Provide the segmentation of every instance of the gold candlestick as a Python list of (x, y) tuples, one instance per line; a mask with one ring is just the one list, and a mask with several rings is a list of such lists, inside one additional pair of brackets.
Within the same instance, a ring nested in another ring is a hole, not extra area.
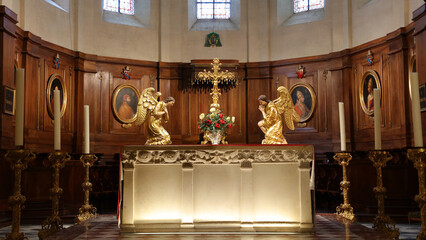
[(419, 203), (420, 210), (421, 214), (421, 220), (422, 226), (421, 230), (417, 236), (418, 240), (422, 239), (422, 240), (426, 239), (426, 198), (425, 179), (426, 157), (426, 148), (422, 147), (417, 148), (411, 148), (407, 149), (407, 153), (408, 159), (414, 163), (414, 167), (418, 170), (419, 192), (419, 194), (415, 196), (415, 201)]
[(355, 217), (353, 213), (353, 209), (349, 203), (348, 191), (350, 184), (350, 183), (347, 179), (346, 171), (346, 167), (349, 163), (349, 162), (352, 158), (353, 157), (349, 154), (351, 153), (343, 152), (338, 152), (333, 158), (342, 166), (343, 172), (343, 178), (340, 184), (341, 186), (341, 190), (343, 190), (344, 202), (343, 204), (340, 204), (340, 206), (336, 207), (336, 214), (337, 214), (343, 217), (352, 221), (356, 218)]
[(82, 186), (84, 193), (84, 203), (80, 209), (79, 210), (79, 214), (77, 217), (77, 222), (79, 223), (95, 217), (97, 216), (97, 209), (91, 205), (89, 203), (89, 197), (92, 185), (89, 181), (89, 169), (98, 158), (93, 154), (85, 154), (81, 155), (80, 160), (85, 168), (86, 172), (85, 178), (83, 183)]
[(382, 176), (382, 168), (386, 166), (386, 162), (393, 158), (389, 152), (380, 150), (369, 151), (369, 159), (373, 162), (373, 166), (376, 168), (377, 174), (377, 186), (373, 190), (375, 194), (378, 201), (378, 214), (374, 220), (373, 228), (393, 239), (399, 239), (399, 229), (395, 227), (395, 223), (391, 220), (389, 216), (385, 216), (384, 209), (384, 201), (386, 193), (386, 189), (383, 185)]
[(60, 169), (64, 167), (66, 162), (72, 158), (65, 152), (56, 151), (50, 154), (48, 158), (54, 171), (53, 174), (53, 185), (50, 190), (50, 194), (52, 199), (52, 216), (48, 217), (42, 224), (42, 228), (39, 232), (38, 235), (40, 239), (44, 239), (53, 234), (63, 229), (63, 225), (62, 221), (59, 216), (59, 200), (60, 196), (63, 192), (63, 189), (59, 187), (59, 183)]
[(35, 159), (35, 154), (30, 151), (32, 150), (22, 149), (17, 149), (15, 150), (10, 150), (5, 154), (5, 158), (11, 165), (11, 167), (14, 171), (14, 191), (13, 195), (9, 197), (9, 204), (12, 210), (12, 231), (10, 234), (6, 234), (5, 240), (20, 240), (27, 239), (24, 233), (20, 232), (21, 213), (21, 209), (24, 209), (24, 204), (26, 200), (25, 196), (21, 195), (21, 187), (22, 171), (27, 168), (27, 163)]

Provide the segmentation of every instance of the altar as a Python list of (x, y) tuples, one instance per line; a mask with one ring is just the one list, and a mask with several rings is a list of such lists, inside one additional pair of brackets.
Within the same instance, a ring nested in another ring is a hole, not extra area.
[(165, 145), (161, 146), (123, 146), (121, 153), (121, 159), (123, 170), (122, 202), (120, 208), (120, 232), (247, 232), (282, 231), (310, 231), (313, 227), (313, 219), (310, 186), (311, 164), (314, 156), (313, 145)]

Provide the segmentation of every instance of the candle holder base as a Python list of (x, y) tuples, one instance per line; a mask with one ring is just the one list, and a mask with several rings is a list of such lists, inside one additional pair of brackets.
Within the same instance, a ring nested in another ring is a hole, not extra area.
[(375, 218), (373, 228), (387, 236), (392, 239), (399, 239), (399, 229), (395, 227), (395, 223), (391, 219), (390, 217), (386, 216), (384, 212), (385, 212), (384, 201), (386, 194), (386, 189), (383, 185), (382, 168), (385, 167), (387, 162), (394, 157), (387, 151), (381, 150), (373, 150), (369, 152), (369, 158), (373, 163), (373, 165), (376, 169), (377, 175), (376, 179), (377, 183), (377, 186), (373, 188), (376, 198), (378, 202), (378, 214)]
[(421, 230), (418, 235), (416, 239), (426, 239), (426, 185), (425, 181), (426, 159), (426, 148), (422, 147), (417, 148), (411, 148), (407, 149), (407, 155), (408, 159), (414, 163), (414, 167), (418, 170), (419, 192), (419, 194), (415, 196), (415, 201), (419, 203), (420, 210), (421, 216)]
[(350, 204), (340, 204), (340, 206), (336, 207), (336, 214), (337, 214), (342, 217), (351, 221), (353, 221), (355, 220), (355, 216), (353, 212), (353, 209)]
[(395, 227), (395, 224), (389, 216), (376, 216), (373, 222), (373, 228), (380, 232), (384, 234), (388, 237), (392, 239), (399, 239), (399, 235), (400, 235), (399, 229)]
[(48, 158), (54, 171), (53, 174), (53, 185), (50, 190), (50, 194), (52, 199), (52, 216), (48, 217), (42, 224), (42, 229), (38, 232), (39, 239), (45, 239), (51, 235), (63, 229), (62, 221), (59, 216), (59, 200), (60, 196), (63, 192), (63, 189), (59, 187), (59, 177), (60, 169), (64, 167), (66, 162), (72, 158), (65, 152), (56, 151), (51, 153)]
[(343, 174), (343, 178), (341, 182), (340, 183), (342, 192), (343, 190), (344, 203), (337, 207), (336, 208), (336, 214), (337, 214), (349, 220), (354, 221), (355, 219), (354, 212), (353, 214), (353, 209), (349, 203), (348, 188), (349, 190), (350, 183), (347, 179), (346, 168), (349, 164), (349, 162), (352, 158), (352, 156), (347, 152), (339, 152), (333, 157), (342, 167)]
[(91, 205), (89, 203), (89, 198), (92, 185), (89, 181), (90, 180), (89, 176), (89, 172), (90, 168), (93, 164), (98, 158), (93, 154), (83, 154), (80, 158), (80, 160), (85, 168), (86, 172), (85, 179), (82, 185), (84, 193), (85, 193), (84, 197), (84, 203), (80, 209), (79, 208), (79, 213), (77, 217), (77, 223), (80, 223), (89, 219), (94, 218), (97, 216), (97, 209)]
[(10, 163), (11, 167), (14, 171), (14, 194), (9, 197), (8, 201), (10, 206), (12, 210), (12, 232), (7, 234), (4, 239), (7, 240), (20, 240), (27, 239), (24, 233), (20, 232), (21, 215), (21, 211), (24, 207), (24, 204), (26, 200), (25, 196), (21, 195), (21, 187), (22, 171), (27, 168), (29, 162), (35, 159), (35, 154), (31, 152), (31, 150), (20, 148), (21, 149), (9, 150), (5, 155), (6, 161)]
[(49, 216), (42, 224), (42, 228), (38, 233), (39, 239), (45, 239), (59, 231), (64, 229), (63, 226), (63, 224), (61, 218), (58, 216)]

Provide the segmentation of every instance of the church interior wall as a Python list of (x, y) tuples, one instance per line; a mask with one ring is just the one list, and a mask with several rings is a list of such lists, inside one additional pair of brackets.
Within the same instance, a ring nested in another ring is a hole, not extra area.
[[(350, 181), (358, 185), (352, 191), (357, 203), (356, 210), (365, 210), (374, 197), (361, 198), (364, 186), (357, 176), (369, 173), (365, 178), (374, 182), (374, 171), (365, 154), (374, 143), (373, 122), (361, 109), (359, 97), (362, 77), (367, 70), (375, 70), (380, 77), (383, 91), (382, 120), (383, 148), (395, 150), (395, 164), (383, 175), (402, 174), (397, 168), (404, 169), (404, 174), (412, 172), (413, 168), (403, 155), (401, 148), (412, 146), (411, 107), (408, 89), (408, 64), (413, 55), (418, 55), (419, 75), (426, 76), (426, 72), (420, 72), (426, 61), (426, 40), (424, 28), (424, 13), (413, 23), (401, 26), (405, 21), (403, 16), (392, 22), (393, 29), (384, 28), (378, 33), (369, 32), (362, 38), (355, 37), (362, 29), (352, 29), (353, 39), (346, 36), (350, 33), (345, 27), (354, 24), (355, 10), (352, 17), (330, 15), (327, 11), (345, 8), (348, 2), (326, 6), (324, 20), (303, 25), (309, 27), (304, 29), (297, 25), (283, 27), (271, 25), (275, 22), (274, 1), (259, 9), (262, 14), (254, 18), (246, 17), (260, 5), (260, 0), (251, 5), (249, 0), (241, 0), (241, 27), (239, 31), (220, 33), (228, 46), (221, 48), (204, 48), (201, 43), (207, 32), (187, 31), (186, 17), (172, 12), (168, 6), (185, 11), (186, 1), (162, 1), (151, 5), (154, 10), (160, 12), (161, 19), (151, 18), (152, 28), (138, 31), (131, 27), (101, 22), (101, 10), (96, 10), (96, 1), (88, 1), (90, 9), (83, 9), (81, 0), (69, 9), (78, 13), (78, 26), (91, 22), (86, 29), (78, 27), (74, 32), (77, 36), (72, 37), (62, 29), (67, 39), (61, 44), (61, 38), (42, 32), (58, 30), (27, 25), (29, 20), (36, 18), (36, 14), (25, 11), (25, 25), (28, 29), (16, 24), (15, 35), (3, 30), (4, 39), (2, 43), (3, 59), (2, 85), (13, 87), (13, 66), (15, 62), (26, 70), (25, 146), (40, 154), (24, 178), (28, 181), (43, 179), (43, 184), (25, 187), (25, 194), (29, 200), (48, 200), (49, 170), (43, 167), (43, 161), (52, 150), (53, 142), (53, 122), (46, 109), (47, 101), (46, 91), (47, 81), (52, 74), (59, 74), (65, 81), (68, 97), (67, 108), (61, 121), (63, 150), (75, 154), (62, 178), (74, 176), (68, 183), (66, 191), (66, 204), (76, 212), (81, 198), (80, 181), (77, 176), (82, 176), (83, 169), (79, 165), (78, 156), (81, 152), (82, 140), (82, 111), (84, 103), (91, 106), (91, 148), (93, 152), (101, 155), (103, 163), (108, 162), (117, 165), (117, 154), (123, 144), (144, 144), (146, 133), (144, 127), (123, 128), (114, 116), (111, 103), (114, 90), (121, 84), (131, 84), (140, 90), (151, 86), (163, 93), (163, 97), (172, 96), (176, 98), (176, 105), (170, 109), (171, 121), (164, 126), (171, 133), (173, 144), (195, 144), (200, 138), (197, 126), (199, 114), (208, 111), (209, 91), (188, 88), (190, 75), (194, 71), (191, 64), (205, 63), (218, 55), (224, 63), (238, 63), (238, 74), (241, 78), (238, 86), (224, 92), (221, 98), (222, 111), (236, 117), (237, 121), (229, 136), (229, 141), (233, 143), (259, 143), (263, 136), (256, 124), (262, 117), (258, 109), (257, 97), (263, 93), (273, 99), (277, 97), (277, 86), (291, 87), (302, 82), (311, 85), (317, 96), (317, 107), (311, 119), (293, 131), (286, 130), (284, 134), (289, 142), (314, 145), (319, 157), (323, 157), (340, 149), (339, 127), (337, 103), (344, 100), (345, 106), (348, 150), (354, 152), (355, 165), (351, 168)], [(13, 149), (14, 117), (2, 114), (1, 149)], [(411, 173), (400, 177), (388, 195), (391, 201), (411, 201), (414, 189), (401, 193), (396, 190), (413, 181)], [(1, 160), (0, 181), (8, 186), (12, 186), (8, 165)], [(13, 188), (7, 188), (0, 192), (0, 211), (7, 210), (7, 199)], [(300, 64), (306, 69), (305, 78), (297, 79), (296, 70)], [(127, 65), (131, 70), (131, 80), (122, 79), (122, 71)], [(61, 17), (61, 13), (42, 19), (42, 24)], [(366, 59), (369, 49), (374, 57), (374, 64), (370, 66)], [(53, 60), (58, 53), (60, 57), (60, 66), (56, 69)], [(377, 0), (365, 5), (371, 8), (382, 1)], [(360, 25), (369, 26), (370, 22), (356, 22)], [(325, 33), (330, 33), (321, 40), (316, 40)], [(263, 23), (270, 23), (270, 28), (262, 27)], [(11, 4), (16, 10), (23, 6)], [(426, 79), (420, 77), (420, 84), (425, 83)], [(313, 45), (302, 43), (313, 40)], [(337, 43), (342, 49), (333, 49)], [(77, 43), (71, 43), (71, 39), (78, 39)], [(5, 19), (8, 13), (3, 13), (1, 17)], [(112, 45), (124, 47), (107, 48)], [(422, 127), (426, 130), (426, 120)], [(255, 38), (256, 33), (263, 37)]]
[(69, 1), (68, 12), (58, 8), (42, 0), (23, 0), (19, 1), (3, 0), (0, 3), (7, 6), (18, 14), (18, 26), (26, 31), (30, 31), (45, 40), (69, 49), (96, 55), (140, 60), (174, 62), (188, 62), (192, 59), (210, 59), (217, 56), (223, 59), (236, 59), (242, 62), (272, 61), (299, 57), (319, 55), (354, 47), (381, 37), (398, 28), (408, 25), (411, 20), (412, 12), (422, 4), (422, 0), (392, 0), (392, 5), (386, 0), (360, 0), (326, 1), (323, 17), (316, 21), (287, 25), (284, 18), (277, 13), (277, 9), (290, 5), (288, 0), (240, 0), (239, 29), (222, 31), (216, 29), (220, 34), (223, 44), (222, 48), (204, 48), (205, 35), (210, 32), (189, 30), (188, 21), (188, 0), (173, 0), (151, 1), (149, 25), (142, 27), (130, 26), (103, 21), (103, 11), (99, 0), (81, 0)]

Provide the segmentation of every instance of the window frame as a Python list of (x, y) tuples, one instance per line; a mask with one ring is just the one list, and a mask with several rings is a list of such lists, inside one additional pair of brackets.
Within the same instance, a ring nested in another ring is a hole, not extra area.
[(298, 0), (293, 0), (293, 13), (296, 14), (304, 13), (306, 12), (315, 10), (320, 9), (324, 9), (325, 6), (325, 0), (321, 0), (323, 1), (323, 4), (324, 6), (321, 8), (310, 9), (310, 1), (312, 0), (306, 0), (308, 1), (307, 10), (302, 11), (298, 12), (295, 12), (295, 7), (294, 9), (295, 1), (296, 1)]
[[(232, 15), (231, 10), (231, 0), (227, 0), (227, 2), (215, 2), (218, 0), (209, 0), (212, 2), (200, 2), (200, 0), (196, 0), (196, 6), (197, 12), (196, 16), (197, 20), (230, 20)], [(199, 18), (198, 15), (198, 4), (212, 4), (213, 14), (212, 13), (212, 18)], [(215, 10), (215, 5), (217, 4), (222, 4), (226, 6), (227, 4), (229, 7), (229, 17), (225, 18), (216, 18), (215, 15), (216, 15)]]
[(151, 14), (151, 0), (134, 0), (134, 15), (129, 14), (125, 14), (113, 11), (106, 10), (103, 8), (104, 4), (104, 1), (100, 1), (99, 8), (102, 9), (102, 20), (105, 22), (122, 25), (137, 27), (146, 28), (150, 28)]
[[(118, 4), (117, 13), (116, 11), (112, 11), (104, 8), (105, 6), (106, 5), (104, 4), (103, 5), (102, 9), (105, 11), (113, 12), (116, 13), (129, 15), (134, 16), (135, 14), (135, 0), (130, 0), (128, 1), (133, 1), (133, 13), (125, 13), (120, 11), (121, 9), (121, 0), (118, 0)], [(104, 0), (104, 2), (105, 3), (105, 1), (108, 1), (106, 0)]]

